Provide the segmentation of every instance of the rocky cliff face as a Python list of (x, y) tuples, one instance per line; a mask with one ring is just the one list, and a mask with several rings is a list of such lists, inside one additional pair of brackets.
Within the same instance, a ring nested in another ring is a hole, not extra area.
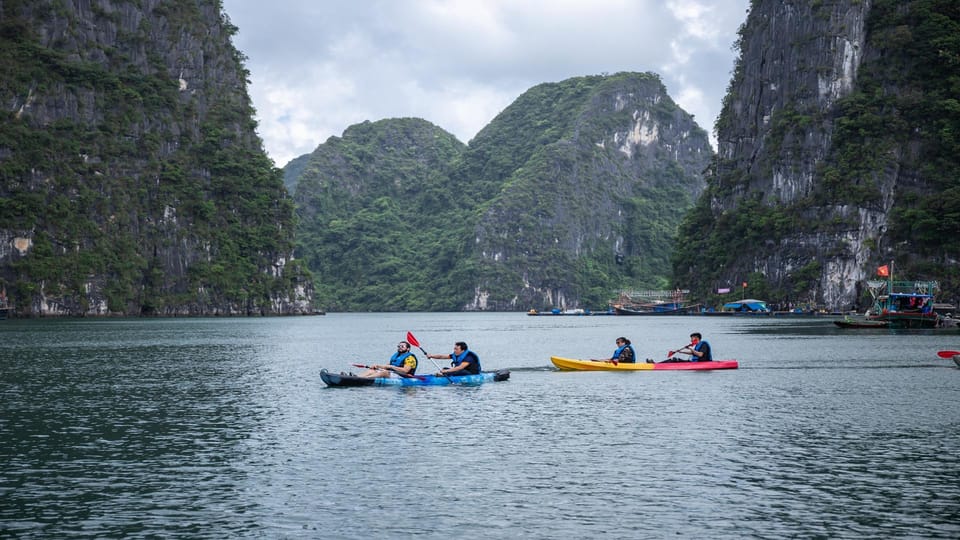
[[(606, 77), (586, 77), (535, 87), (519, 98), (472, 141), (459, 176), (498, 188), (482, 209), (471, 243), (471, 259), (478, 262), (473, 298), (464, 308), (507, 310), (557, 306), (578, 307), (588, 302), (602, 307), (615, 289), (667, 285), (657, 280), (669, 274), (668, 260), (679, 220), (705, 186), (702, 172), (713, 156), (706, 133), (672, 101), (656, 74), (625, 73)], [(499, 154), (508, 147), (512, 152), (503, 160)]]
[(287, 171), (301, 170), (296, 180), (301, 251), (318, 278), (317, 294), (325, 308), (359, 310), (517, 310), (605, 306), (619, 288), (666, 287), (670, 253), (680, 219), (706, 186), (702, 172), (713, 157), (706, 133), (671, 100), (656, 74), (621, 73), (607, 76), (580, 77), (532, 88), (503, 111), (466, 146), (438, 127), (419, 119), (394, 119), (358, 124), (319, 146), (306, 161), (291, 162)]
[(255, 132), (242, 57), (229, 42), (234, 29), (221, 13), (219, 2), (142, 0), (0, 1), (0, 63), (0, 100), (5, 118), (0, 133), (0, 195), (0, 275), (20, 314), (47, 315), (146, 314), (154, 315), (309, 313), (312, 288), (308, 275), (293, 258), (293, 204), (283, 187), (281, 173), (270, 163)]
[[(866, 21), (871, 1), (846, 1), (823, 3), (779, 2), (755, 2), (744, 31), (738, 80), (734, 83), (718, 131), (718, 150), (721, 170), (736, 170), (741, 175), (715, 203), (717, 212), (735, 211), (741, 199), (758, 195), (764, 204), (789, 206), (799, 204), (813, 193), (819, 169), (832, 149), (833, 119), (830, 112), (838, 100), (855, 90), (857, 76), (866, 48)], [(838, 235), (836, 230), (822, 231), (808, 225), (783, 237), (775, 247), (742, 254), (746, 259), (733, 264), (734, 280), (756, 271), (774, 282), (782, 282), (813, 259), (822, 263), (819, 287), (811, 292), (814, 298), (796, 298), (839, 307), (851, 305), (859, 294), (857, 284), (863, 279), (873, 253), (864, 241), (882, 235), (891, 203), (889, 198), (877, 207), (863, 208), (844, 205), (830, 205), (813, 209), (807, 215), (815, 224), (837, 219), (857, 224)], [(888, 194), (893, 178), (887, 177), (883, 191)], [(801, 130), (790, 123), (798, 121), (805, 125)]]
[[(933, 123), (918, 103), (930, 99), (926, 107), (935, 107), (930, 75), (922, 72), (924, 39), (934, 39), (923, 25), (951, 23), (949, 13), (936, 14), (930, 2), (899, 2), (860, 0), (825, 2), (755, 0), (740, 36), (740, 57), (717, 127), (719, 149), (707, 195), (686, 223), (684, 233), (692, 248), (680, 253), (675, 268), (678, 281), (705, 288), (738, 285), (749, 277), (766, 282), (761, 289), (778, 301), (812, 304), (842, 310), (862, 302), (865, 282), (890, 257), (917, 262), (918, 246), (909, 247), (912, 233), (893, 235), (897, 213), (950, 184), (923, 162), (937, 144), (921, 134), (932, 131)], [(943, 250), (933, 247), (921, 256), (927, 260), (945, 262)], [(956, 62), (946, 62), (943, 69), (956, 74)], [(950, 55), (949, 47), (940, 42), (940, 52)]]

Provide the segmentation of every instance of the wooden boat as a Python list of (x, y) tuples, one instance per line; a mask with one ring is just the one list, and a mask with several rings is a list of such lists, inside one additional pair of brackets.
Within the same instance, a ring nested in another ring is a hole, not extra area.
[(672, 303), (655, 306), (642, 306), (638, 307), (614, 306), (615, 313), (618, 315), (642, 316), (657, 315), (687, 315), (692, 313), (696, 313), (699, 309), (700, 304), (687, 304), (681, 305)]
[(724, 360), (705, 362), (671, 362), (649, 363), (642, 362), (636, 363), (622, 363), (614, 364), (609, 362), (563, 358), (564, 357), (551, 356), (551, 361), (559, 370), (576, 371), (652, 371), (675, 370), (705, 370), (738, 369), (738, 360)]
[[(940, 287), (937, 281), (894, 281), (892, 279), (886, 282), (876, 282), (877, 288), (886, 287), (886, 294), (876, 295), (872, 315), (868, 316), (868, 320), (874, 321), (887, 322), (890, 328), (900, 329), (923, 328), (937, 328), (943, 326), (943, 318), (932, 308), (936, 302), (934, 292)], [(871, 293), (874, 294), (874, 282), (868, 282), (871, 288)]]
[(332, 387), (387, 386), (428, 386), (461, 385), (477, 385), (486, 382), (497, 382), (509, 380), (510, 371), (505, 369), (489, 372), (482, 372), (476, 375), (456, 376), (439, 376), (431, 375), (402, 378), (397, 377), (381, 378), (360, 377), (353, 374), (335, 373), (322, 369), (320, 375), (323, 382)]
[(617, 314), (611, 309), (604, 311), (592, 311), (588, 309), (579, 309), (565, 310), (553, 309), (549, 311), (538, 311), (535, 309), (531, 309), (526, 313), (530, 316), (592, 316), (613, 315)]
[(621, 291), (617, 299), (611, 303), (612, 311), (617, 315), (685, 315), (697, 313), (701, 309), (701, 304), (692, 304), (685, 300), (685, 295), (689, 294), (690, 290), (677, 288), (672, 290)]
[(922, 328), (936, 328), (941, 326), (941, 319), (939, 315), (932, 312), (928, 313), (914, 312), (898, 312), (882, 311), (879, 315), (870, 316), (870, 320), (880, 321), (888, 323), (889, 327), (899, 329)]
[(704, 315), (719, 316), (771, 316), (772, 312), (764, 300), (753, 299), (741, 299), (743, 300), (729, 302), (723, 305), (720, 311), (709, 311), (704, 313)]
[(837, 320), (833, 321), (835, 325), (841, 328), (862, 329), (884, 329), (889, 328), (890, 323), (886, 321), (867, 321), (845, 320)]

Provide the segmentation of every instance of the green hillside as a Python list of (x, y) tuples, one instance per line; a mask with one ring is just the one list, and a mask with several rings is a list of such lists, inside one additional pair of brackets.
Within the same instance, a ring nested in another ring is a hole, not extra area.
[[(610, 76), (583, 77), (534, 87), (505, 109), (465, 147), (450, 134), (420, 119), (394, 119), (352, 126), (339, 138), (333, 137), (311, 153), (297, 181), (296, 199), (300, 223), (297, 249), (316, 277), (318, 303), (330, 310), (512, 310), (543, 309), (559, 305), (605, 306), (621, 287), (664, 286), (669, 280), (669, 256), (679, 220), (703, 187), (701, 172), (712, 155), (705, 134), (669, 97), (656, 74), (623, 73)], [(646, 130), (653, 134), (647, 141), (635, 134)]]

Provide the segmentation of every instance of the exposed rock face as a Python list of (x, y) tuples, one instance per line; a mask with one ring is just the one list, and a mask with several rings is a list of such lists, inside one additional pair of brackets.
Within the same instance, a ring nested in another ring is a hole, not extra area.
[(372, 310), (517, 310), (605, 306), (617, 289), (665, 285), (670, 271), (669, 257), (680, 219), (706, 186), (702, 173), (713, 156), (706, 133), (670, 99), (658, 76), (648, 73), (619, 73), (613, 75), (582, 77), (532, 87), (501, 113), (466, 146), (441, 129), (421, 119), (392, 119), (358, 124), (319, 146), (307, 159), (291, 162), (287, 171), (295, 172), (301, 251), (318, 277), (317, 296), (327, 309)]
[(0, 132), (0, 197), (0, 276), (20, 315), (190, 315), (310, 313), (312, 284), (293, 254), (293, 204), (282, 185), (282, 174), (270, 163), (255, 132), (242, 57), (229, 42), (235, 28), (222, 16), (218, 2), (82, 0), (72, 1), (0, 1), (0, 41), (4, 71), (0, 76), (0, 99), (5, 117)]
[[(713, 155), (706, 133), (671, 99), (657, 76), (652, 74), (627, 73), (606, 77), (585, 77), (534, 88), (519, 98), (472, 141), (465, 159), (468, 171), (472, 160), (512, 148), (511, 160), (496, 169), (489, 158), (482, 179), (500, 187), (480, 215), (471, 250), (479, 268), (472, 301), (464, 308), (506, 310), (556, 306), (579, 307), (586, 301), (602, 306), (616, 287), (630, 288), (669, 273), (668, 260), (679, 219), (706, 186), (702, 174)], [(586, 292), (592, 287), (605, 290), (606, 300)], [(539, 128), (536, 119), (546, 119)]]
[[(718, 131), (718, 150), (722, 171), (739, 170), (742, 180), (713, 204), (716, 212), (735, 210), (742, 198), (759, 195), (764, 204), (793, 206), (812, 194), (817, 183), (818, 169), (827, 158), (832, 147), (833, 119), (829, 112), (839, 99), (850, 94), (856, 86), (856, 76), (866, 48), (866, 21), (871, 1), (822, 2), (815, 7), (812, 2), (755, 2), (748, 19), (743, 44), (740, 78), (733, 85)], [(810, 214), (811, 221), (853, 220), (859, 225), (836, 236), (836, 231), (797, 230), (781, 239), (775, 250), (759, 249), (734, 266), (734, 281), (752, 272), (764, 273), (772, 282), (782, 282), (813, 258), (823, 263), (818, 297), (801, 299), (838, 307), (851, 304), (859, 294), (857, 283), (864, 279), (868, 260), (874, 256), (863, 241), (883, 234), (891, 200), (878, 208), (858, 208), (841, 205), (821, 207)], [(790, 130), (790, 117), (811, 119), (803, 130)], [(889, 184), (882, 192), (891, 193)]]
[[(956, 157), (945, 170), (923, 164), (937, 151), (931, 117), (952, 115), (947, 105), (938, 105), (926, 62), (941, 62), (948, 73), (957, 73), (957, 62), (942, 62), (956, 53), (941, 41), (941, 60), (923, 58), (931, 30), (941, 29), (949, 35), (957, 13), (932, 13), (951, 9), (921, 1), (842, 0), (830, 2), (755, 0), (741, 32), (740, 59), (717, 125), (719, 151), (706, 197), (686, 222), (683, 240), (694, 247), (680, 254), (675, 268), (677, 281), (702, 290), (739, 284), (749, 276), (767, 281), (762, 288), (775, 300), (844, 309), (863, 304), (864, 281), (872, 277), (878, 265), (895, 258), (916, 272), (910, 279), (919, 279), (930, 263), (942, 264), (951, 260), (937, 243), (910, 246), (917, 233), (895, 220), (897, 215), (906, 215), (925, 198), (957, 182), (937, 177), (956, 167)], [(943, 115), (929, 113), (943, 106)], [(929, 277), (943, 280), (943, 271)]]

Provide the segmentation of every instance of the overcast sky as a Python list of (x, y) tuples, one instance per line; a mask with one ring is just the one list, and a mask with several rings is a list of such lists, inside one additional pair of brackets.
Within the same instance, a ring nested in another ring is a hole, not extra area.
[(279, 168), (360, 121), (404, 117), (421, 117), (450, 132), (465, 143), (525, 91), (538, 84), (580, 76), (627, 71), (659, 73), (671, 97), (711, 134), (734, 65), (736, 32), (746, 18), (749, 0), (223, 0), (224, 10), (239, 31), (233, 43), (246, 57), (251, 83), (249, 87), (266, 150)]

